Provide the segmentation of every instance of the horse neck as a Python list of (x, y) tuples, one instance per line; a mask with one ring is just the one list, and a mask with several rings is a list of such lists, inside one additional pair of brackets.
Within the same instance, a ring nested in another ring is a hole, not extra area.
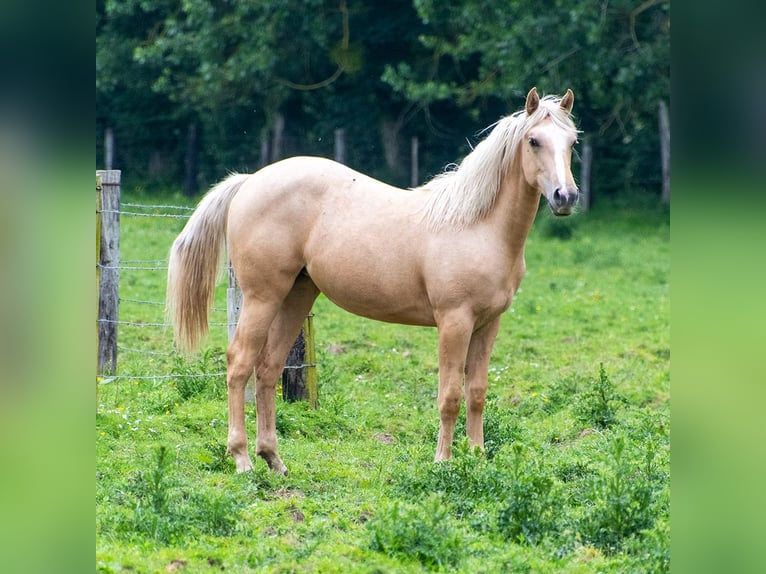
[(501, 182), (500, 189), (492, 215), (496, 219), (494, 223), (509, 247), (509, 251), (516, 256), (523, 255), (524, 245), (535, 218), (539, 204), (540, 195), (535, 189), (528, 185), (518, 164), (514, 162)]

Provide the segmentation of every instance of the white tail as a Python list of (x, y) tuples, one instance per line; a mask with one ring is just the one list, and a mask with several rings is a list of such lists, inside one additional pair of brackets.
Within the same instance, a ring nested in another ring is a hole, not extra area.
[(208, 332), (208, 312), (213, 300), (219, 261), (226, 234), (228, 210), (232, 199), (249, 176), (248, 174), (232, 174), (212, 188), (202, 199), (182, 231), (172, 245), (169, 257), (166, 302), (166, 313), (173, 325), (176, 345), (184, 352), (193, 352)]

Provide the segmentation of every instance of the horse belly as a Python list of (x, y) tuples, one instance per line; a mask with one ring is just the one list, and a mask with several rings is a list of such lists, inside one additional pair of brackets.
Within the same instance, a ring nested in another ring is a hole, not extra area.
[(434, 317), (422, 282), (415, 271), (399, 265), (386, 265), (385, 261), (379, 261), (375, 264), (363, 258), (345, 256), (334, 258), (320, 257), (307, 265), (307, 272), (319, 289), (333, 302), (340, 307), (352, 313), (372, 319), (395, 323), (426, 326), (435, 326)]

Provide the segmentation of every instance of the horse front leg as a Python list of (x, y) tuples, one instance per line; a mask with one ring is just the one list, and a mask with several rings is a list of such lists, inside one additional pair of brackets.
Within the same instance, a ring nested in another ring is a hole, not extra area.
[(471, 447), (477, 446), (484, 450), (483, 413), (485, 404), (488, 381), (488, 371), (492, 349), (498, 332), (500, 321), (500, 315), (496, 319), (476, 331), (471, 338), (467, 357), (465, 391), (466, 405), (466, 432)]
[(439, 385), (437, 402), (440, 415), (440, 421), (437, 446), (435, 457), (435, 462), (450, 459), (455, 424), (458, 414), (462, 397), (462, 389), (465, 370), (467, 353), (473, 326), (473, 321), (468, 317), (455, 316), (445, 318), (439, 325)]

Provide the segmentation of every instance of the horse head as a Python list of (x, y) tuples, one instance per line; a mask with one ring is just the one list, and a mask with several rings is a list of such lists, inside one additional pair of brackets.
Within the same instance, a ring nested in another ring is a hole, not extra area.
[(525, 110), (529, 127), (520, 143), (521, 165), (527, 184), (545, 196), (554, 215), (559, 216), (569, 215), (578, 198), (578, 190), (571, 172), (571, 157), (573, 146), (577, 139), (577, 132), (570, 117), (574, 99), (574, 93), (569, 89), (561, 99), (547, 97), (541, 100), (534, 86), (527, 95)]

